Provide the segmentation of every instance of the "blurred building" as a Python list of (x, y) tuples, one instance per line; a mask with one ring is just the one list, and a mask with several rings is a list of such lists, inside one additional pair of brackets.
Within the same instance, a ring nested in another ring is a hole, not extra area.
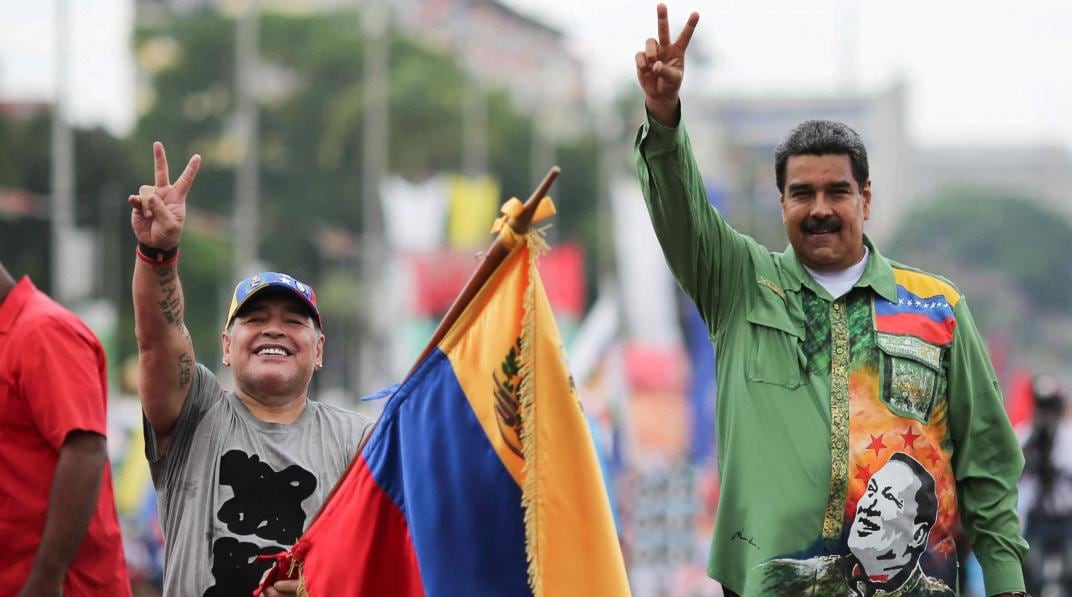
[(1050, 209), (1072, 220), (1072, 157), (1066, 149), (1055, 145), (994, 146), (939, 146), (919, 148), (913, 153), (912, 172), (918, 197), (932, 197), (951, 190), (977, 189), (990, 195), (996, 194), (1038, 200)]
[(213, 9), (228, 13), (238, 13), (255, 1), (262, 9), (271, 11), (304, 13), (352, 8), (362, 5), (362, 0), (135, 0), (137, 14), (139, 19), (148, 18), (155, 18), (173, 13), (180, 14), (209, 9)]
[[(582, 130), (586, 113), (582, 63), (568, 48), (564, 34), (537, 19), (525, 15), (496, 0), (379, 0), (386, 2), (392, 12), (395, 27), (430, 46), (456, 56), (475, 80), (486, 86), (505, 89), (522, 110), (536, 116), (540, 121), (540, 132), (552, 140), (570, 139)], [(190, 12), (212, 8), (228, 13), (237, 13), (249, 4), (249, 0), (136, 0), (136, 14), (139, 22), (151, 21), (172, 13)], [(265, 11), (308, 13), (360, 9), (370, 0), (261, 0), (258, 5)]]
[(582, 77), (582, 64), (569, 50), (562, 32), (494, 0), (393, 0), (391, 4), (401, 27), (435, 46), (457, 54), (473, 76), (484, 85), (501, 87), (509, 91), (514, 101), (524, 110), (538, 117), (541, 132), (553, 139), (570, 138), (583, 128), (585, 93)]
[(805, 119), (823, 118), (843, 121), (860, 133), (868, 149), (873, 192), (872, 216), (865, 229), (880, 245), (913, 208), (946, 192), (977, 189), (990, 195), (1001, 194), (1038, 201), (1047, 207), (1072, 219), (1072, 155), (1058, 145), (1036, 145), (916, 146), (909, 136), (906, 109), (907, 87), (899, 82), (871, 94), (788, 97), (788, 96), (688, 97), (685, 116), (698, 161), (705, 176), (710, 196), (736, 227), (751, 234), (774, 251), (786, 245), (781, 223), (773, 163), (774, 149), (782, 137), (794, 126)]
[(911, 173), (912, 149), (906, 122), (906, 87), (899, 82), (873, 94), (814, 96), (751, 96), (690, 98), (686, 115), (689, 130), (699, 164), (707, 179), (709, 191), (717, 205), (723, 206), (731, 222), (750, 233), (773, 250), (781, 250), (786, 244), (781, 223), (773, 162), (774, 149), (785, 134), (794, 126), (807, 119), (830, 119), (844, 122), (859, 132), (867, 147), (874, 195), (871, 220), (867, 232), (879, 242), (892, 231), (899, 218), (918, 196)]
[(0, 118), (22, 121), (27, 120), (46, 113), (50, 111), (52, 106), (51, 102), (41, 101), (27, 101), (5, 100), (0, 97)]

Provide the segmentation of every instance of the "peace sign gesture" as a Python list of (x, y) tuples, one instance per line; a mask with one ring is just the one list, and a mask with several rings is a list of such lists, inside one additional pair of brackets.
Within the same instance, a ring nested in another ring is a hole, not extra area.
[(658, 33), (659, 39), (647, 38), (645, 50), (635, 55), (638, 81), (645, 94), (645, 102), (648, 109), (659, 122), (672, 126), (676, 125), (677, 119), (678, 92), (683, 80), (685, 61), (685, 53), (699, 19), (699, 13), (693, 12), (676, 40), (671, 43), (666, 4), (657, 5)]
[(173, 185), (169, 181), (167, 158), (162, 143), (155, 141), (153, 145), (155, 178), (155, 187), (146, 185), (141, 187), (138, 195), (129, 195), (128, 201), (132, 208), (131, 221), (133, 230), (138, 241), (150, 247), (167, 250), (178, 246), (186, 216), (186, 196), (198, 172), (202, 158), (196, 154), (192, 156), (183, 172)]

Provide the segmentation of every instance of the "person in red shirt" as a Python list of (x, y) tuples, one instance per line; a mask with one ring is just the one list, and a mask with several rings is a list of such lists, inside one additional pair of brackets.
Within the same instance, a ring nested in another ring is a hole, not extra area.
[(27, 276), (16, 283), (0, 262), (0, 587), (24, 597), (130, 596), (131, 591), (117, 519), (106, 447), (107, 386), (105, 353), (96, 337), (76, 316), (36, 289)]

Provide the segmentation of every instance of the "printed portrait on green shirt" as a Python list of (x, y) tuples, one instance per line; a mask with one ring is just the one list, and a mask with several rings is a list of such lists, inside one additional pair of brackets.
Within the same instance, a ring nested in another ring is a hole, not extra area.
[(938, 502), (933, 478), (924, 466), (904, 452), (896, 452), (868, 479), (866, 492), (859, 502), (847, 536), (848, 555), (819, 556), (802, 560), (783, 558), (773, 560), (763, 565), (765, 590), (773, 594), (793, 594), (822, 587), (824, 594), (849, 594), (864, 597), (910, 595), (955, 595), (946, 583), (925, 573), (920, 561), (925, 552), (937, 516)]

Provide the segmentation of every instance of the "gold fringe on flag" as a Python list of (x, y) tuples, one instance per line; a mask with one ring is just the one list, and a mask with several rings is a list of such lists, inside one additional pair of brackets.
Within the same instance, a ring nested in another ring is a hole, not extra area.
[(311, 597), (311, 596), (305, 582), (304, 571), (304, 563), (296, 558), (292, 558), (290, 564), (287, 575), (289, 579), (294, 576), (295, 568), (297, 568), (298, 579), (297, 596), (300, 597)]
[(528, 260), (528, 283), (525, 292), (522, 324), (520, 366), (520, 408), (522, 416), (522, 431), (521, 436), (524, 461), (525, 480), (522, 495), (522, 506), (525, 512), (524, 517), (529, 584), (535, 597), (543, 597), (542, 570), (540, 552), (542, 539), (538, 534), (540, 527), (537, 520), (537, 505), (541, 498), (538, 494), (538, 473), (540, 465), (538, 458), (536, 428), (534, 424), (536, 413), (534, 380), (536, 329), (536, 310), (535, 297), (539, 258), (550, 249), (544, 238), (545, 227), (525, 233), (524, 241), (529, 251)]

